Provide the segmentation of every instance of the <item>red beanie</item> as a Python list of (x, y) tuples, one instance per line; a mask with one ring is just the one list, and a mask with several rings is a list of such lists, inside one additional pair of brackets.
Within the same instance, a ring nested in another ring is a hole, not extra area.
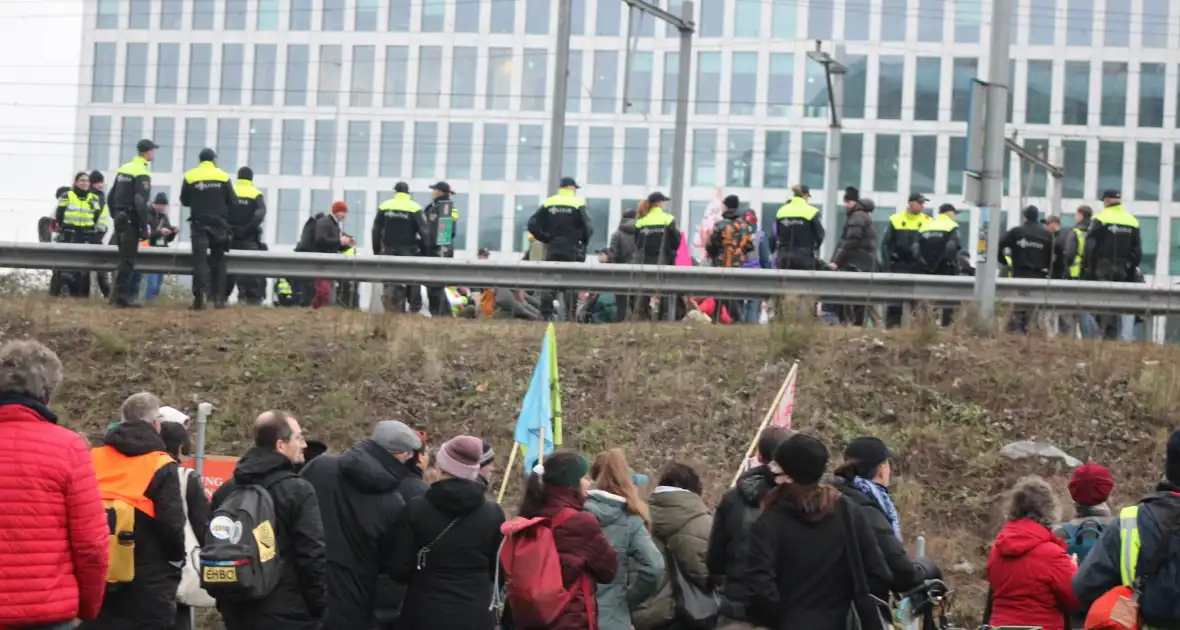
[(347, 212), (348, 208), (345, 202), (341, 201), (335, 201), (331, 207), (331, 213), (342, 212)]
[(1107, 500), (1114, 488), (1114, 480), (1108, 468), (1093, 462), (1089, 462), (1075, 469), (1071, 477), (1068, 487), (1071, 496), (1076, 504), (1086, 506), (1099, 505)]

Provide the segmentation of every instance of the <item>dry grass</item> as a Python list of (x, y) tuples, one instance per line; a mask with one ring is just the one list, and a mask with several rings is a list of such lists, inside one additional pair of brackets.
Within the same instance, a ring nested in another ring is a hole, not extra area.
[[(898, 452), (895, 493), (907, 542), (925, 534), (930, 552), (944, 567), (969, 564), (975, 571), (951, 573), (962, 597), (959, 611), (977, 615), (985, 588), (982, 575), (988, 545), (1000, 523), (996, 505), (1000, 494), (1023, 474), (1043, 474), (1064, 493), (1068, 471), (1059, 462), (1010, 462), (997, 455), (1001, 445), (1021, 439), (1045, 439), (1080, 458), (1109, 464), (1119, 480), (1114, 502), (1129, 502), (1149, 488), (1162, 472), (1162, 436), (1180, 420), (1180, 370), (1176, 348), (1166, 347), (968, 335), (966, 321), (945, 332), (921, 321), (909, 330), (889, 332), (836, 329), (789, 321), (762, 327), (720, 327), (676, 325), (560, 326), (558, 330), (567, 444), (589, 452), (616, 445), (625, 448), (636, 469), (653, 474), (670, 458), (698, 463), (708, 481), (707, 500), (716, 501), (793, 359), (802, 360), (795, 426), (824, 438), (835, 451), (856, 434), (878, 434)], [(67, 425), (94, 432), (112, 419), (123, 397), (146, 388), (191, 414), (200, 400), (214, 403), (220, 409), (210, 430), (211, 450), (226, 455), (245, 451), (251, 419), (266, 407), (288, 408), (301, 418), (309, 435), (326, 440), (338, 451), (364, 435), (376, 419), (397, 418), (426, 430), (435, 442), (462, 432), (492, 438), (501, 454), (508, 452), (515, 416), (539, 349), (544, 327), (494, 321), (447, 321), (341, 312), (235, 308), (196, 315), (172, 306), (123, 312), (71, 301), (12, 298), (0, 303), (0, 339), (32, 336), (56, 349), (69, 372), (55, 406)]]

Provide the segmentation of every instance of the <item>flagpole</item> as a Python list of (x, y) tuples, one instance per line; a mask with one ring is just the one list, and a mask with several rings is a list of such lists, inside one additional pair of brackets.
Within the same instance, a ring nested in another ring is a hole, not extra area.
[(730, 487), (735, 486), (742, 472), (746, 462), (752, 455), (757, 447), (757, 443), (762, 432), (770, 422), (788, 388), (795, 378), (798, 366), (798, 361), (794, 361), (792, 367), (775, 397), (773, 402), (753, 438), (731, 482)]
[(511, 472), (514, 466), (518, 451), (517, 443), (513, 442), (513, 445), (508, 463), (503, 474), (504, 475), (500, 489), (497, 498), (497, 504), (501, 504), (510, 478), (512, 474)]

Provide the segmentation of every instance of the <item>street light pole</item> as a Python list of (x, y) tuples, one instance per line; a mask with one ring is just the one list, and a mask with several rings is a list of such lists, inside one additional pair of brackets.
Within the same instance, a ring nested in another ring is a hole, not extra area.
[(551, 194), (556, 191), (563, 175), (564, 134), (568, 87), (568, 74), (573, 0), (556, 0), (558, 9), (557, 42), (554, 66), (554, 81), (551, 120), (547, 190), (546, 194)]
[(834, 48), (834, 54), (830, 55), (822, 50), (822, 41), (816, 40), (816, 50), (808, 52), (808, 57), (823, 66), (828, 90), (830, 120), (826, 151), (827, 165), (823, 186), (825, 190), (825, 201), (823, 209), (823, 225), (834, 237), (825, 239), (821, 246), (820, 255), (825, 260), (829, 260), (834, 250), (836, 225), (840, 200), (840, 165), (842, 145), (842, 119), (844, 100), (844, 77), (847, 71), (844, 61), (846, 47), (842, 44), (837, 44)]

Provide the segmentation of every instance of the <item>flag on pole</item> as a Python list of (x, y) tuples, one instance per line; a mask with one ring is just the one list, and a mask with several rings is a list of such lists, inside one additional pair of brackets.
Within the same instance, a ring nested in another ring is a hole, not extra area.
[(778, 404), (770, 422), (770, 426), (775, 426), (784, 428), (790, 432), (792, 425), (792, 417), (795, 400), (797, 372), (797, 366), (794, 366), (788, 376), (788, 384), (787, 389)]
[(552, 371), (551, 364), (555, 364), (553, 353), (554, 346), (551, 340), (554, 330), (551, 324), (545, 336), (537, 363), (535, 367), (518, 416), (514, 434), (514, 441), (521, 445), (524, 455), (523, 465), (526, 477), (543, 454), (553, 450), (554, 440), (552, 393)]
[(553, 443), (560, 448), (563, 443), (561, 390), (558, 365), (558, 357), (555, 328), (553, 323), (549, 323), (546, 334), (546, 342), (550, 349), (550, 362), (549, 360), (552, 425)]

